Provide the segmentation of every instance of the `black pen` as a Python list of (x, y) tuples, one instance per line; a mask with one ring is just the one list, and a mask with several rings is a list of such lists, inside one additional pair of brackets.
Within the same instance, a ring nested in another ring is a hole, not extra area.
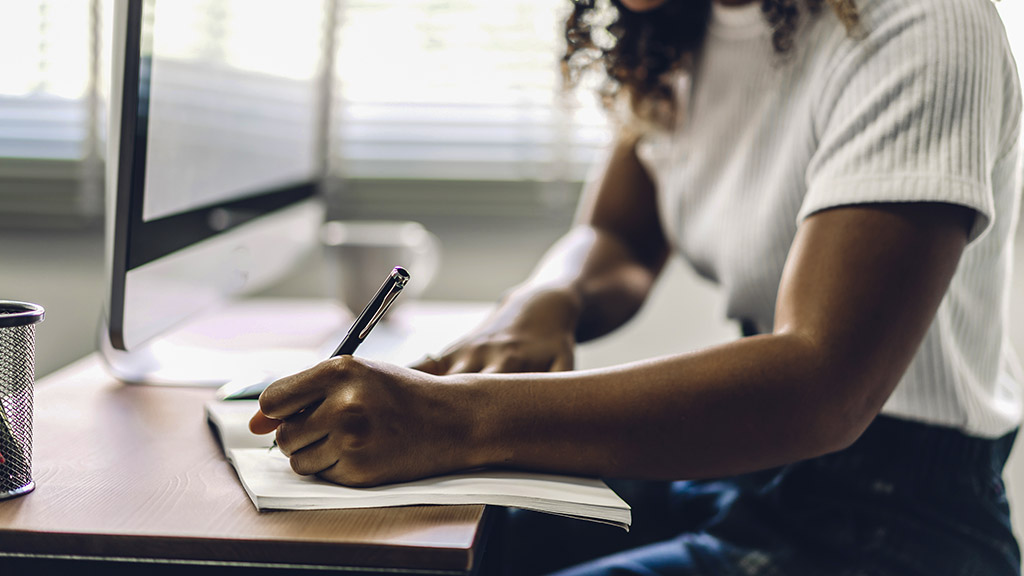
[(380, 288), (356, 319), (344, 338), (330, 357), (353, 354), (357, 348), (383, 316), (408, 282), (410, 278), (409, 274), (403, 267), (395, 266)]

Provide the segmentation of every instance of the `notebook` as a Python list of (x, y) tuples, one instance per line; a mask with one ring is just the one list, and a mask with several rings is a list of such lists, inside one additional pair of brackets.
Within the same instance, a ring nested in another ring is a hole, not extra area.
[(302, 476), (292, 472), (287, 458), (278, 449), (271, 449), (273, 434), (258, 436), (248, 432), (247, 422), (257, 408), (256, 400), (212, 401), (206, 404), (206, 415), (228, 459), (235, 469), (244, 489), (258, 510), (299, 510), (365, 508), (416, 505), (456, 505), (479, 504), (519, 508), (609, 524), (628, 530), (631, 522), (630, 506), (600, 479), (500, 470), (484, 470), (369, 488), (350, 488), (324, 481), (312, 476)]

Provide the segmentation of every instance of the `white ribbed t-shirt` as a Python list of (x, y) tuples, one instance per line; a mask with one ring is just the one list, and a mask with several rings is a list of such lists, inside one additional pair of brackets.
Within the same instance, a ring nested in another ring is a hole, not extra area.
[(1021, 92), (1002, 23), (989, 0), (859, 0), (863, 32), (852, 38), (829, 8), (804, 20), (785, 59), (775, 53), (758, 3), (728, 9), (716, 3), (704, 48), (690, 77), (679, 79), (680, 125), (673, 131), (651, 131), (638, 142), (638, 154), (657, 186), (662, 221), (672, 247), (702, 275), (719, 284), (725, 293), (728, 317), (752, 322), (762, 332), (771, 332), (780, 277), (797, 228), (806, 217), (825, 208), (872, 202), (945, 202), (971, 207), (977, 214), (965, 253), (919, 351), (883, 409), (883, 414), (954, 427), (976, 436), (995, 437), (1015, 428), (1021, 420), (1020, 365), (1007, 336), (1013, 241), (1021, 200)]

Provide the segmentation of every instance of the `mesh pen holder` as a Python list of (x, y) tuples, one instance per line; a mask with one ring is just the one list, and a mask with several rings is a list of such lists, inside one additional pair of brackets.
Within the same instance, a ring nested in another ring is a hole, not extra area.
[(32, 450), (32, 425), (34, 390), (35, 324), (43, 320), (44, 310), (38, 305), (22, 302), (0, 300), (0, 500), (28, 493), (35, 487), (31, 472)]

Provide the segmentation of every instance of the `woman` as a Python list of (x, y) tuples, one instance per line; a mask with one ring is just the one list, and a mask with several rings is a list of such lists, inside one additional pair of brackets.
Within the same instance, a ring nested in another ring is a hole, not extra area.
[[(505, 466), (613, 478), (677, 481), (664, 524), (679, 533), (669, 539), (584, 565), (572, 574), (976, 574), (1017, 576), (1021, 558), (1011, 530), (1000, 474), (1020, 419), (1019, 373), (1005, 334), (1010, 254), (1020, 199), (1020, 87), (1002, 26), (989, 0), (830, 0), (828, 10), (818, 1), (621, 0), (605, 34), (600, 10), (578, 0), (568, 24), (567, 68), (571, 76), (592, 62), (608, 70), (608, 99), (629, 101), (636, 116), (611, 150), (602, 173), (584, 192), (577, 223), (547, 254), (530, 278), (507, 294), (489, 320), (438, 358), (425, 360), (414, 370), (344, 356), (278, 382), (266, 389), (250, 427), (257, 433), (273, 431), (296, 471), (351, 485), (373, 485), (482, 466)], [(573, 371), (573, 345), (612, 331), (636, 313), (672, 253), (677, 253), (725, 292), (729, 316), (741, 322), (745, 336), (731, 343), (601, 370)]]

